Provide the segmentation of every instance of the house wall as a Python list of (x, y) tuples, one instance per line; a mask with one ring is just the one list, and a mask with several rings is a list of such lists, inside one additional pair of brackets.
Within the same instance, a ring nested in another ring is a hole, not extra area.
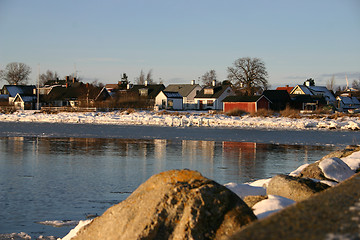
[(261, 109), (269, 110), (270, 108), (270, 104), (268, 100), (264, 97), (261, 97), (257, 102), (257, 111)]
[[(159, 109), (165, 109), (182, 110), (183, 108), (183, 99), (181, 98), (167, 98), (165, 94), (162, 92), (161, 92), (156, 96), (155, 101), (155, 106)], [(171, 103), (172, 101), (172, 107), (171, 105), (170, 101)], [(163, 103), (164, 101), (164, 105)]]
[(169, 105), (169, 101), (172, 100), (173, 102), (173, 109), (176, 110), (182, 110), (183, 108), (183, 103), (182, 98), (171, 98), (169, 99), (168, 100), (168, 107)]
[(167, 100), (167, 99), (164, 93), (162, 92), (160, 92), (155, 98), (155, 107), (156, 105), (159, 109), (163, 109), (162, 106), (162, 100)]
[(215, 98), (198, 98), (196, 99), (197, 109), (200, 110), (217, 110), (217, 99)]
[(228, 112), (236, 110), (240, 110), (242, 111), (251, 113), (256, 112), (256, 103), (254, 102), (225, 102), (223, 103), (224, 107), (224, 112)]

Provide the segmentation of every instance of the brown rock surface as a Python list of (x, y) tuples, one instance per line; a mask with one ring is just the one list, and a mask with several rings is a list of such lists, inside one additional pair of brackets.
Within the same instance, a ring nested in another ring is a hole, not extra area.
[(316, 193), (321, 191), (329, 187), (328, 185), (319, 182), (315, 182), (310, 179), (295, 177), (290, 176), (281, 174), (276, 176), (271, 179), (267, 188), (267, 195), (276, 195), (291, 199), (295, 201), (301, 201), (310, 197)]
[(92, 223), (80, 230), (78, 234), (74, 239), (82, 239), (86, 240), (97, 239), (124, 239), (128, 240), (135, 239), (223, 239), (237, 231), (244, 225), (245, 225), (257, 219), (252, 211), (238, 196), (223, 186), (213, 181), (202, 176), (199, 172), (188, 170), (172, 170), (152, 176), (149, 180), (144, 183), (124, 201), (110, 208), (101, 216), (95, 219)]
[(261, 220), (254, 222), (242, 229), (230, 239), (238, 240), (243, 239), (271, 240), (299, 239), (315, 240), (322, 239), (359, 239), (360, 235), (360, 177), (360, 172), (349, 179), (333, 187), (321, 192), (306, 200), (294, 204), (275, 214)]
[(268, 199), (268, 196), (258, 195), (251, 195), (249, 196), (245, 196), (243, 199), (244, 202), (251, 208), (257, 203), (263, 200)]

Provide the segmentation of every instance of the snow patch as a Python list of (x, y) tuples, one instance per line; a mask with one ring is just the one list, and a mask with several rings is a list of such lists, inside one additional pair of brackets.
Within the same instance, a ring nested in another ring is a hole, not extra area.
[(268, 199), (263, 200), (257, 203), (253, 206), (253, 210), (258, 219), (261, 219), (266, 217), (271, 214), (279, 211), (286, 207), (295, 203), (295, 201), (280, 196), (272, 195), (268, 195)]
[(266, 195), (266, 190), (264, 187), (252, 186), (246, 183), (244, 184), (231, 183), (233, 182), (223, 185), (232, 191), (236, 194), (241, 198), (252, 195)]
[(344, 162), (339, 158), (335, 157), (331, 158), (328, 158), (323, 160), (319, 162), (319, 167), (322, 171), (323, 172), (325, 177), (332, 180), (339, 182), (343, 181), (355, 174), (355, 172)]
[(304, 169), (310, 164), (304, 164), (302, 165), (295, 170), (290, 173), (289, 176), (293, 176), (295, 177), (299, 175), (303, 169)]
[(350, 168), (351, 170), (356, 171), (359, 167), (360, 169), (360, 151), (356, 152), (355, 152), (348, 156), (340, 159), (347, 164)]
[(60, 240), (69, 240), (77, 235), (77, 232), (83, 227), (91, 223), (93, 219), (89, 219), (91, 220), (83, 220), (79, 221), (78, 225), (73, 229), (64, 237), (61, 239), (57, 239)]

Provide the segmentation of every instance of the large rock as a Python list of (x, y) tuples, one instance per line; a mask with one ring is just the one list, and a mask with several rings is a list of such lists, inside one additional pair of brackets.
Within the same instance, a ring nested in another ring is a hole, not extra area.
[(101, 216), (93, 220), (93, 222), (80, 230), (78, 234), (74, 239), (82, 239), (86, 240), (97, 239), (206, 239), (222, 239), (226, 238), (245, 225), (257, 219), (251, 209), (235, 194), (223, 186), (211, 180), (204, 177), (198, 172), (187, 170), (172, 170), (152, 176), (149, 180), (144, 183), (124, 201), (110, 208)]
[(328, 185), (319, 182), (315, 182), (310, 179), (303, 178), (290, 176), (281, 174), (273, 177), (269, 183), (267, 190), (267, 195), (276, 195), (280, 196), (297, 201), (301, 201), (306, 199), (310, 197), (316, 193), (321, 191), (329, 187)]

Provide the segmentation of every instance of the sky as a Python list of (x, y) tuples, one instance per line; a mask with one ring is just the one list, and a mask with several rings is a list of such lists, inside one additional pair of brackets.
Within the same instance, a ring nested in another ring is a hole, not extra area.
[(0, 0), (0, 69), (4, 69), (7, 64), (13, 62), (21, 62), (30, 66), (32, 70), (29, 83), (36, 83), (38, 75), (48, 70), (55, 71), (62, 77), (75, 73), (86, 82), (98, 81), (104, 83), (117, 83), (125, 72), (133, 84), (142, 70), (146, 73), (151, 70), (155, 81), (161, 81), (165, 84), (188, 83), (199, 78), (209, 70), (215, 70), (219, 81), (227, 79), (227, 68), (232, 66), (235, 60), (244, 57), (259, 58), (265, 63), (270, 87), (301, 84), (308, 78), (314, 78), (316, 85), (325, 85), (333, 76), (337, 85), (346, 85), (345, 74), (350, 81), (360, 80), (360, 0), (271, 0), (223, 0), (183, 0), (179, 1), (169, 0), (61, 0)]

